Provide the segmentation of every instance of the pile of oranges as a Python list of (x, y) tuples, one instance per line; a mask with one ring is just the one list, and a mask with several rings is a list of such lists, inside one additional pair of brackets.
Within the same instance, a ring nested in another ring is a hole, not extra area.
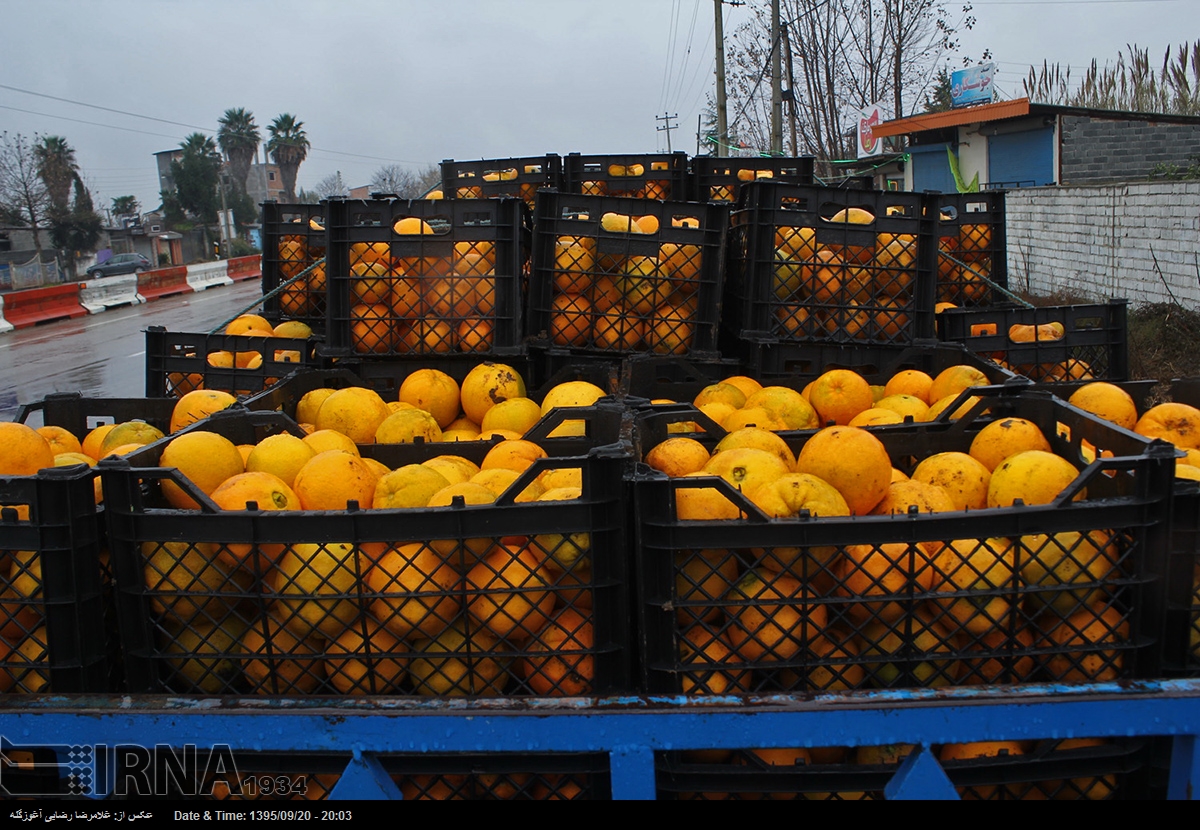
[[(455, 518), (445, 517), (446, 536), (397, 528), (396, 541), (297, 542), (144, 542), (141, 548), (146, 594), (156, 617), (169, 688), (213, 693), (239, 690), (283, 694), (329, 691), (347, 694), (499, 695), (508, 690), (543, 695), (586, 693), (595, 679), (590, 528), (556, 528), (524, 535), (466, 535)], [(200, 510), (201, 495), (223, 512), (419, 510), (441, 507), (576, 501), (583, 495), (584, 471), (582, 461), (526, 473), (547, 451), (523, 435), (551, 408), (589, 405), (606, 393), (588, 382), (570, 381), (551, 389), (540, 406), (526, 397), (523, 377), (508, 365), (481, 362), (459, 384), (443, 372), (427, 368), (409, 374), (391, 404), (366, 387), (313, 390), (296, 403), (301, 434), (278, 433), (241, 447), (216, 432), (197, 427), (163, 439), (158, 465), (178, 470), (178, 478), (161, 481), (163, 500), (177, 510)], [(360, 451), (372, 444), (408, 444), (446, 442), (447, 452), (391, 467)], [(581, 434), (583, 422), (563, 421), (557, 435)], [(287, 536), (303, 537), (302, 527)]]
[[(679, 691), (723, 694), (768, 689), (801, 690), (958, 683), (1024, 682), (1040, 677), (1065, 683), (1122, 677), (1131, 636), (1123, 582), (1133, 575), (1134, 528), (1102, 528), (973, 538), (967, 523), (922, 539), (915, 529), (888, 523), (875, 528), (895, 531), (893, 542), (855, 530), (848, 517), (960, 514), (966, 522), (974, 511), (1088, 498), (1079, 472), (1105, 450), (1083, 443), (1073, 459), (1061, 454), (1065, 439), (1022, 417), (1001, 417), (964, 436), (964, 445), (922, 457), (894, 459), (883, 442), (867, 428), (848, 425), (873, 397), (867, 381), (841, 369), (821, 375), (802, 394), (782, 388), (748, 389), (746, 377), (726, 378), (726, 401), (700, 404), (725, 430), (718, 443), (695, 432), (695, 422), (648, 449), (645, 463), (681, 483), (671, 489), (678, 523), (738, 521), (751, 514), (792, 522), (824, 518), (844, 531), (819, 545), (757, 523), (746, 526), (742, 546), (675, 550), (674, 616)], [(1193, 479), (1198, 411), (1183, 404), (1161, 404), (1138, 416), (1129, 395), (1111, 384), (1090, 384), (1076, 392), (1075, 405), (1149, 437), (1164, 438), (1185, 450), (1176, 475)], [(816, 428), (819, 423), (833, 424), (788, 441), (779, 431)]]
[[(225, 335), (261, 338), (292, 339), (306, 342), (297, 344), (297, 348), (276, 348), (267, 353), (262, 349), (210, 349), (203, 356), (192, 354), (187, 356), (199, 360), (202, 356), (207, 368), (196, 372), (170, 372), (167, 376), (169, 390), (177, 397), (192, 391), (205, 388), (205, 373), (210, 369), (245, 370), (248, 376), (260, 374), (265, 362), (301, 364), (308, 346), (307, 342), (313, 335), (312, 327), (300, 320), (288, 320), (274, 325), (259, 314), (243, 314), (228, 323), (223, 331)], [(257, 391), (278, 381), (277, 377), (266, 377), (253, 389), (247, 379), (243, 385), (233, 384), (237, 393)]]

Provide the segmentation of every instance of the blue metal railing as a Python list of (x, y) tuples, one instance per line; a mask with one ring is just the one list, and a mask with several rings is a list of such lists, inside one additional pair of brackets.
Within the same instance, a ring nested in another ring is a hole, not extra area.
[[(891, 798), (953, 798), (958, 796), (930, 748), (943, 743), (1089, 737), (1093, 738), (1160, 737), (1172, 741), (1166, 795), (1173, 799), (1191, 798), (1200, 785), (1200, 680), (1163, 680), (1068, 686), (975, 687), (827, 694), (804, 699), (787, 696), (720, 698), (647, 697), (469, 701), (461, 699), (343, 698), (295, 700), (230, 698), (195, 700), (156, 696), (102, 698), (82, 696), (9, 699), (0, 714), (0, 733), (9, 744), (105, 747), (110, 759), (113, 747), (126, 745), (210, 748), (224, 747), (233, 752), (340, 753), (351, 759), (329, 797), (348, 799), (399, 797), (398, 790), (379, 764), (378, 756), (409, 753), (607, 753), (613, 799), (654, 799), (656, 751), (732, 748), (852, 746), (910, 743), (920, 747), (900, 766), (884, 793)], [(97, 782), (96, 793), (111, 792), (113, 762), (108, 761), (108, 779)]]

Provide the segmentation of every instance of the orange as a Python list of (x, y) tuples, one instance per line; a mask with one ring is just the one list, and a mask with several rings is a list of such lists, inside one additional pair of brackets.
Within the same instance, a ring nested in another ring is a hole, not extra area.
[(0, 475), (11, 476), (29, 476), (36, 475), (38, 470), (54, 466), (54, 451), (49, 441), (35, 430), (25, 424), (10, 422), (0, 422)]
[[(1079, 471), (1069, 461), (1052, 453), (1039, 450), (1028, 450), (1008, 457), (993, 471), (988, 490), (987, 507), (1007, 507), (1019, 499), (1028, 505), (1050, 504), (1077, 478)], [(1080, 490), (1073, 500), (1086, 498), (1086, 490)]]
[(272, 324), (262, 316), (251, 314), (242, 314), (229, 323), (228, 323), (225, 329), (225, 334), (232, 335), (241, 335), (253, 330), (264, 330), (270, 332), (273, 330)]
[[(497, 499), (520, 478), (521, 473), (510, 469), (500, 468), (491, 468), (486, 470), (482, 470), (470, 478), (469, 483), (481, 485), (494, 494)], [(514, 502), (524, 502), (536, 500), (546, 491), (540, 480), (536, 479), (528, 485), (514, 498)]]
[[(707, 486), (689, 486), (674, 490), (676, 513), (676, 518), (681, 521), (698, 520), (703, 521), (708, 520), (739, 519), (742, 515), (741, 508), (720, 490)], [(709, 477), (710, 473), (703, 471), (685, 474), (682, 478)]]
[(883, 499), (870, 512), (876, 515), (909, 514), (914, 507), (919, 514), (938, 512), (952, 512), (955, 508), (949, 494), (940, 486), (923, 482), (914, 478), (907, 481), (891, 482)]
[(883, 443), (864, 429), (846, 426), (834, 426), (817, 431), (801, 448), (795, 467), (796, 472), (810, 473), (833, 485), (844, 497), (852, 515), (866, 515), (884, 498), (892, 477), (892, 465)]
[(847, 425), (850, 426), (866, 428), (866, 427), (904, 423), (903, 417), (894, 410), (874, 407), (862, 411), (853, 417)]
[(1099, 417), (1110, 421), (1125, 429), (1134, 430), (1138, 420), (1136, 404), (1131, 396), (1124, 390), (1114, 384), (1100, 381), (1096, 381), (1079, 387), (1069, 398), (1069, 403)]
[(325, 451), (337, 449), (347, 452), (353, 455), (360, 455), (357, 445), (350, 437), (338, 431), (330, 429), (319, 429), (305, 435), (302, 440), (312, 448), (314, 455)]
[[(226, 438), (216, 433), (200, 430), (193, 431), (173, 438), (164, 449), (159, 460), (159, 466), (176, 468), (202, 492), (207, 495), (213, 493), (226, 479), (244, 472), (242, 457), (236, 446)], [(164, 497), (176, 509), (199, 509), (200, 504), (174, 481), (163, 479), (160, 486)]]
[(1038, 661), (1031, 655), (1036, 645), (1033, 630), (1025, 624), (1018, 624), (1010, 637), (1009, 630), (993, 627), (965, 646), (963, 651), (990, 653), (996, 656), (965, 657), (962, 662), (959, 678), (960, 684), (990, 684), (1028, 682), (1033, 680), (1038, 668)]
[(101, 456), (101, 447), (104, 439), (109, 431), (115, 428), (116, 424), (102, 424), (92, 429), (85, 437), (81, 444), (81, 451), (95, 460), (99, 460)]
[(489, 450), (480, 464), (480, 469), (502, 468), (522, 472), (527, 469), (538, 459), (548, 457), (546, 451), (533, 442), (521, 439), (505, 440)]
[(70, 431), (58, 426), (43, 426), (34, 430), (39, 434), (50, 444), (53, 454), (57, 455), (65, 452), (82, 453), (82, 446), (79, 440)]
[(409, 403), (432, 414), (437, 421), (439, 427), (443, 429), (458, 417), (460, 410), (460, 392), (458, 383), (449, 375), (439, 370), (431, 368), (423, 368), (415, 371), (403, 380), (398, 393), (398, 401)]
[(863, 627), (860, 637), (862, 657), (869, 659), (865, 666), (872, 685), (884, 688), (907, 686), (935, 687), (953, 684), (961, 670), (961, 662), (953, 657), (959, 650), (957, 639), (940, 621), (936, 621), (925, 611), (919, 610), (900, 627), (893, 622), (871, 623)]
[(450, 482), (437, 470), (418, 464), (409, 464), (387, 472), (378, 478), (371, 505), (374, 509), (405, 509), (426, 507), (434, 493), (448, 486)]
[(534, 693), (541, 696), (580, 696), (592, 692), (595, 678), (594, 633), (592, 621), (571, 607), (560, 611), (541, 628), (524, 646), (527, 655), (518, 663), (518, 670)]
[(767, 386), (747, 397), (744, 408), (763, 408), (777, 420), (785, 424), (788, 430), (800, 430), (818, 428), (819, 420), (815, 410), (802, 394), (793, 389), (782, 386)]
[(361, 617), (362, 609), (354, 594), (362, 567), (359, 550), (354, 544), (346, 542), (293, 543), (284, 550), (270, 575), (270, 588), (278, 596), (273, 607), (287, 626), (303, 638), (318, 632), (327, 639), (335, 639)]
[(355, 351), (361, 354), (385, 354), (394, 351), (397, 346), (397, 333), (391, 307), (384, 303), (367, 304), (358, 302), (351, 309), (350, 314), (352, 343)]
[(709, 550), (691, 551), (681, 550), (675, 552), (674, 558), (676, 619), (679, 625), (685, 628), (694, 622), (711, 622), (720, 618), (721, 610), (719, 602), (738, 580), (739, 565), (737, 557), (727, 550)]
[(726, 593), (724, 610), (728, 623), (728, 634), (731, 647), (743, 660), (769, 662), (786, 661), (795, 658), (827, 624), (827, 607), (822, 604), (811, 603), (812, 593), (801, 581), (789, 575), (773, 573), (762, 569), (751, 569)]
[(749, 427), (758, 427), (765, 430), (776, 431), (787, 429), (786, 424), (775, 419), (769, 412), (759, 407), (748, 408), (744, 407), (728, 414), (719, 424), (729, 433)]
[(396, 410), (390, 414), (378, 425), (373, 437), (375, 443), (384, 444), (414, 443), (421, 441), (428, 443), (441, 441), (442, 432), (435, 417), (425, 410), (410, 407)]
[(902, 393), (886, 394), (875, 403), (875, 407), (893, 411), (902, 417), (910, 417), (915, 421), (922, 421), (926, 419), (929, 407), (922, 398), (913, 395)]
[(215, 412), (226, 408), (236, 403), (236, 398), (227, 392), (216, 390), (209, 390), (199, 389), (187, 393), (179, 399), (173, 410), (169, 432), (173, 433)]
[(1169, 442), (1182, 449), (1200, 449), (1200, 409), (1181, 403), (1162, 403), (1147, 410), (1135, 424), (1134, 431), (1149, 438), (1158, 438)]
[(593, 311), (591, 304), (587, 298), (580, 294), (557, 294), (551, 302), (550, 323), (550, 335), (553, 342), (560, 346), (585, 346), (591, 338), (591, 318)]
[(756, 427), (746, 427), (729, 432), (714, 448), (713, 454), (728, 450), (739, 448), (752, 448), (761, 449), (777, 455), (790, 472), (795, 462), (795, 457), (786, 441), (773, 431)]
[(116, 425), (113, 430), (108, 432), (101, 443), (101, 452), (105, 454), (111, 453), (114, 448), (128, 444), (146, 445), (164, 437), (162, 432), (157, 428), (143, 421), (128, 421)]
[[(684, 670), (679, 673), (680, 685), (679, 691), (686, 695), (720, 695), (746, 693), (751, 690), (752, 678), (750, 670), (734, 668), (734, 664), (744, 661), (731, 649), (725, 632), (714, 632), (712, 627), (697, 625), (685, 629), (679, 636), (679, 658)], [(721, 609), (715, 608), (715, 612), (719, 614)]]
[(370, 601), (370, 613), (397, 637), (407, 637), (415, 633), (419, 636), (434, 637), (447, 629), (462, 612), (462, 577), (450, 563), (426, 545), (417, 542), (390, 547), (380, 543), (369, 543), (362, 546), (364, 554), (376, 562), (366, 575), (366, 587), (378, 597)]
[(752, 447), (740, 447), (716, 452), (704, 466), (703, 472), (723, 478), (736, 488), (748, 495), (755, 492), (759, 488), (791, 472), (790, 466), (775, 453)]
[(913, 471), (912, 479), (926, 483), (939, 486), (945, 490), (957, 510), (980, 509), (987, 507), (987, 492), (992, 474), (983, 463), (967, 453), (951, 451), (934, 454), (922, 460)]
[(1121, 611), (1111, 605), (1102, 609), (1095, 607), (1082, 608), (1065, 620), (1054, 619), (1049, 622), (1044, 644), (1058, 652), (1045, 657), (1045, 666), (1050, 679), (1062, 682), (1099, 682), (1115, 680), (1122, 675), (1125, 663), (1124, 653), (1121, 649), (1101, 647), (1108, 644), (1128, 644), (1130, 640), (1130, 624)]
[(315, 637), (299, 638), (272, 615), (265, 615), (246, 628), (236, 650), (248, 657), (240, 662), (242, 672), (251, 686), (252, 691), (260, 695), (313, 694), (324, 681), (324, 663), (317, 657), (323, 649), (321, 640)]
[(1031, 613), (1037, 613), (1045, 608), (1052, 608), (1059, 617), (1067, 616), (1082, 606), (1102, 602), (1106, 592), (1103, 586), (1111, 584), (1121, 577), (1119, 544), (1111, 532), (1104, 530), (1066, 531), (1053, 534), (1033, 534), (1020, 537), (1018, 541), (1018, 564), (1022, 583), (1031, 588), (1060, 590), (1040, 590), (1027, 594), (1027, 606)]
[(704, 445), (692, 438), (676, 436), (659, 443), (646, 454), (645, 461), (649, 466), (671, 477), (677, 477), (702, 470), (710, 457), (710, 453)]
[[(1027, 754), (1024, 746), (1018, 741), (985, 741), (964, 743), (944, 744), (939, 750), (938, 757), (941, 762), (963, 761), (980, 758), (997, 758), (1021, 756)], [(1001, 786), (977, 784), (957, 787), (964, 800), (990, 800), (1016, 797), (1016, 785)]]
[(307, 323), (297, 320), (286, 320), (273, 327), (273, 336), (278, 337), (292, 339), (308, 339), (312, 334), (312, 329)]
[(248, 461), (249, 456), (256, 445), (251, 444), (237, 444), (237, 448), (242, 457), (244, 466)]
[(957, 395), (967, 388), (975, 386), (985, 386), (991, 384), (986, 375), (980, 370), (971, 366), (961, 364), (949, 367), (938, 374), (933, 380), (928, 393), (928, 400), (931, 404), (949, 395)]
[(289, 485), (273, 474), (267, 472), (255, 471), (235, 474), (224, 481), (215, 489), (210, 496), (216, 505), (225, 510), (245, 510), (248, 502), (256, 503), (258, 510), (301, 510), (301, 502)]
[[(789, 473), (748, 493), (750, 500), (770, 518), (798, 517), (804, 512), (813, 517), (836, 517), (849, 515), (849, 509), (843, 497), (834, 487), (818, 477), (805, 473)], [(837, 546), (812, 546), (807, 548), (777, 546), (771, 549), (769, 561), (763, 549), (753, 549), (752, 554), (774, 570), (807, 568), (806, 575), (817, 576), (820, 568), (828, 566), (837, 553)], [(796, 564), (803, 555), (808, 559), (808, 566)]]
[(370, 627), (365, 638), (358, 625), (347, 628), (327, 643), (324, 669), (331, 684), (342, 694), (396, 694), (400, 692), (407, 673), (407, 653), (410, 649), (386, 628)]
[(345, 510), (349, 501), (357, 501), (361, 508), (372, 504), (376, 483), (376, 476), (360, 457), (340, 450), (328, 450), (317, 454), (304, 465), (295, 477), (293, 488), (304, 510)]
[(238, 600), (237, 595), (250, 584), (249, 574), (228, 567), (216, 556), (216, 546), (211, 543), (196, 543), (169, 541), (160, 542), (146, 541), (140, 546), (144, 581), (151, 609), (156, 613), (168, 615), (176, 620), (191, 621), (203, 613), (224, 616)]
[(535, 425), (542, 417), (542, 407), (535, 401), (526, 397), (515, 397), (500, 402), (488, 410), (479, 426), (479, 431), (484, 432), (495, 429), (504, 429), (512, 431), (518, 435), (522, 435)]
[(918, 600), (911, 599), (911, 595), (931, 591), (937, 577), (928, 545), (924, 543), (890, 542), (876, 545), (864, 544), (846, 546), (836, 566), (838, 582), (833, 593), (850, 600), (846, 608), (847, 615), (858, 624), (875, 621), (894, 623), (913, 611)]
[(358, 444), (374, 443), (376, 430), (389, 414), (388, 407), (376, 391), (363, 387), (347, 387), (330, 394), (321, 405), (314, 424), (318, 430), (331, 429), (342, 433)]
[(1047, 439), (1038, 426), (1028, 419), (1011, 417), (997, 420), (986, 425), (976, 434), (969, 448), (969, 454), (982, 463), (989, 471), (993, 471), (1005, 459), (1019, 452), (1030, 450), (1050, 451), (1051, 447)]
[(451, 485), (465, 482), (481, 470), (474, 462), (460, 456), (448, 455), (443, 455), (421, 462), (423, 466), (430, 467), (445, 476)]
[(561, 383), (551, 388), (544, 397), (541, 406), (541, 414), (544, 416), (556, 408), (565, 407), (580, 407), (589, 406), (608, 394), (605, 390), (593, 383), (579, 380)]
[(297, 403), (295, 411), (295, 418), (298, 423), (307, 423), (315, 425), (317, 413), (325, 399), (332, 395), (335, 389), (326, 387), (319, 387), (304, 394)]
[(528, 547), (513, 540), (507, 540), (501, 544), (495, 545), (485, 558), (466, 573), (467, 611), (470, 617), (498, 637), (522, 642), (547, 625), (555, 604), (555, 594), (550, 588), (552, 580), (537, 557)]
[(747, 395), (738, 386), (722, 382), (718, 382), (705, 387), (693, 398), (692, 405), (700, 409), (707, 404), (716, 402), (728, 404), (737, 410), (746, 404)]
[(266, 472), (274, 474), (290, 487), (300, 469), (316, 454), (312, 445), (300, 437), (287, 433), (280, 433), (263, 439), (251, 449), (246, 459), (245, 470), (252, 472)]
[(461, 384), (461, 404), (463, 413), (474, 423), (481, 424), (483, 417), (487, 410), (500, 401), (515, 397), (526, 397), (526, 389), (524, 379), (517, 370), (507, 364), (484, 362), (470, 370)]
[(409, 674), (414, 689), (419, 695), (441, 697), (498, 696), (503, 693), (512, 669), (513, 658), (508, 655), (511, 648), (485, 628), (481, 627), (464, 615), (434, 639), (412, 639), (410, 650)]
[(1012, 600), (1017, 561), (1017, 548), (1008, 538), (991, 538), (986, 540), (970, 539), (954, 540), (943, 545), (933, 561), (936, 574), (933, 581), (933, 590), (950, 596), (935, 601), (961, 626), (974, 634), (982, 635), (992, 631), (1008, 631), (1015, 609)]
[(809, 402), (816, 411), (820, 424), (828, 424), (847, 425), (852, 418), (860, 412), (873, 406), (874, 400), (869, 383), (858, 373), (845, 369), (836, 369), (825, 372), (814, 381), (809, 391)]

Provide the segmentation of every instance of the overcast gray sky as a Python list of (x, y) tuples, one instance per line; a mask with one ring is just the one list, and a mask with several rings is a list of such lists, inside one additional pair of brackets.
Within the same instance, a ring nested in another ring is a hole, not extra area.
[[(214, 132), (225, 109), (241, 106), (253, 112), (262, 130), (277, 115), (287, 111), (302, 120), (312, 146), (297, 185), (308, 188), (338, 170), (349, 186), (366, 184), (376, 169), (390, 162), (423, 169), (442, 160), (532, 156), (548, 153), (641, 153), (667, 149), (657, 116), (674, 115), (673, 149), (695, 153), (697, 120), (713, 87), (713, 1), (697, 0), (200, 0), (0, 0), (0, 131), (62, 135), (70, 142), (99, 206), (133, 193), (147, 210), (159, 204), (153, 152), (175, 148), (190, 131)], [(1167, 47), (1200, 39), (1200, 0), (972, 0), (977, 25), (963, 37), (963, 53), (976, 58), (989, 48), (999, 67), (997, 86), (1003, 97), (1018, 97), (1029, 65), (1059, 61), (1080, 76), (1092, 58), (1111, 63), (1130, 43), (1149, 48), (1155, 63)], [(750, 14), (745, 7), (727, 7), (727, 34)]]

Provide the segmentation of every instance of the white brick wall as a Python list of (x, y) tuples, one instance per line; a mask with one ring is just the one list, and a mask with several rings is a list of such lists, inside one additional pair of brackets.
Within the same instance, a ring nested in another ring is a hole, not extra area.
[(1107, 186), (1025, 188), (1008, 192), (1006, 202), (1009, 287), (1041, 295), (1065, 290), (1097, 301), (1126, 298), (1134, 308), (1142, 304), (1174, 301), (1200, 310), (1200, 182), (1174, 182), (1166, 183), (1130, 183)]

